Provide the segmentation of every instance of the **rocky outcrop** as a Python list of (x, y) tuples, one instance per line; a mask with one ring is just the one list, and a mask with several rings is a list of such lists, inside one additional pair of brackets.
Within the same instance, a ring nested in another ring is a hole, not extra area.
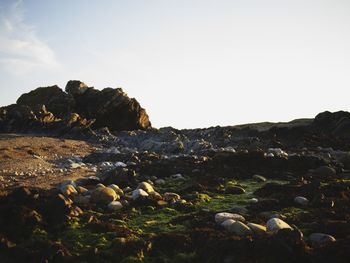
[(85, 118), (89, 119), (93, 119), (97, 120), (93, 123), (93, 128), (107, 127), (114, 131), (145, 129), (151, 126), (147, 113), (134, 98), (129, 98), (125, 92), (120, 88), (115, 89), (111, 88), (106, 88), (101, 91), (87, 86), (83, 83), (79, 81), (69, 81), (65, 89), (74, 99), (76, 103), (75, 111)]
[(42, 105), (45, 105), (48, 110), (58, 117), (61, 118), (65, 116), (70, 112), (74, 111), (75, 102), (73, 98), (68, 94), (55, 85), (56, 86), (42, 87), (38, 88), (28, 93), (23, 94), (18, 98), (17, 103), (19, 105), (24, 105), (29, 107), (33, 110), (35, 110)]
[(59, 135), (73, 132), (78, 134), (83, 131), (92, 133), (93, 130), (106, 127), (113, 131), (145, 129), (152, 127), (145, 109), (142, 108), (136, 99), (130, 98), (119, 88), (115, 89), (107, 88), (101, 91), (88, 86), (84, 83), (77, 80), (73, 80), (68, 82), (64, 91), (57, 86), (41, 87), (20, 96), (16, 104), (0, 108), (0, 132), (24, 132), (49, 131)]
[(350, 113), (348, 112), (343, 111), (333, 112), (334, 113), (328, 111), (320, 113), (315, 117), (315, 118), (313, 122), (313, 127), (317, 130), (337, 136), (349, 138), (350, 136)]

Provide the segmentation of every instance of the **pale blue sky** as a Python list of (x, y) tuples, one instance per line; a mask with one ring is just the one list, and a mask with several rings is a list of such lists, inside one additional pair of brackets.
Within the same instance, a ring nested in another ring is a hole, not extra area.
[(264, 121), (286, 121), (301, 117), (311, 117), (324, 110), (349, 110), (350, 76), (350, 0), (265, 0), (175, 0), (103, 0), (88, 1), (82, 0), (30, 0), (16, 1), (0, 0), (0, 106), (14, 103), (19, 95), (37, 87), (57, 84), (63, 89), (69, 79), (80, 79), (89, 85), (100, 89), (106, 87), (122, 87), (131, 97), (135, 97), (147, 111), (155, 127), (172, 126), (179, 128), (190, 128)]

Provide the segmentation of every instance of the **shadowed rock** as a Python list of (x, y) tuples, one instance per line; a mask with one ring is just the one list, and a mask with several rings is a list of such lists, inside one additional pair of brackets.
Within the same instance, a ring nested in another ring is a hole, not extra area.
[(115, 89), (107, 88), (101, 91), (88, 86), (84, 83), (77, 80), (72, 80), (67, 83), (65, 92), (57, 86), (41, 87), (20, 96), (16, 104), (0, 108), (0, 132), (19, 132), (48, 131), (59, 135), (70, 133), (72, 129), (75, 135), (79, 135), (79, 132), (92, 129), (98, 129), (106, 127), (113, 131), (145, 129), (152, 127), (146, 112), (134, 98), (129, 98), (126, 93), (119, 88)]

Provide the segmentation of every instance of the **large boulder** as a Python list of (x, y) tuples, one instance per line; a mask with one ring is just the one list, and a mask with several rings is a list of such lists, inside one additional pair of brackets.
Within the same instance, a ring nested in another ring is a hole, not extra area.
[(87, 88), (84, 92), (79, 94), (75, 93), (76, 111), (85, 118), (90, 119), (94, 119), (96, 120), (92, 127), (95, 128), (107, 127), (112, 130), (117, 131), (128, 130), (145, 129), (151, 127), (151, 124), (148, 116), (146, 112), (134, 98), (130, 98), (120, 88), (114, 89), (110, 88), (106, 88), (100, 91), (93, 88)]
[(75, 102), (72, 96), (66, 93), (57, 86), (41, 87), (27, 93), (23, 94), (18, 98), (17, 103), (19, 105), (24, 105), (29, 107), (35, 110), (39, 107), (39, 108), (43, 105), (45, 105), (47, 110), (51, 112), (56, 116), (61, 118), (72, 112), (74, 110)]
[(344, 137), (348, 138), (350, 135), (350, 113), (348, 112), (343, 111), (333, 112), (334, 113), (328, 111), (320, 113), (314, 118), (313, 125), (316, 130), (331, 134), (337, 136)]

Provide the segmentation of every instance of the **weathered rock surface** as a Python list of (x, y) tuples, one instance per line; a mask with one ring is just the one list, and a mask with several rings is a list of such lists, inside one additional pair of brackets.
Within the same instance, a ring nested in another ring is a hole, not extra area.
[(66, 88), (66, 93), (57, 86), (43, 87), (34, 90), (19, 97), (16, 104), (0, 108), (0, 132), (29, 132), (46, 130), (58, 134), (66, 134), (74, 127), (79, 136), (79, 130), (83, 130), (92, 128), (94, 130), (106, 127), (113, 131), (145, 129), (152, 127), (146, 112), (135, 99), (127, 97), (129, 96), (119, 88), (115, 89), (107, 88), (100, 91), (88, 86), (82, 82), (78, 81), (68, 81)]

